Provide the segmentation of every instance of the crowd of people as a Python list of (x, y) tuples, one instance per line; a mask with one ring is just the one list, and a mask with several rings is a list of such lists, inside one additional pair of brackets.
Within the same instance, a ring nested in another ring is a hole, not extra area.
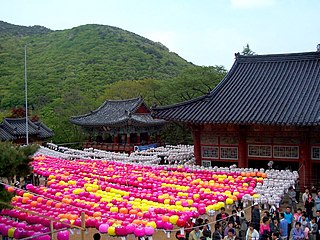
[[(233, 240), (239, 239), (252, 240), (275, 240), (279, 239), (284, 240), (320, 240), (320, 192), (319, 190), (314, 198), (307, 188), (304, 192), (301, 199), (292, 193), (293, 188), (290, 187), (288, 191), (288, 205), (285, 209), (281, 208), (270, 207), (270, 209), (262, 211), (258, 203), (254, 203), (251, 209), (251, 218), (246, 214), (241, 205), (232, 210), (230, 215), (227, 213), (225, 208), (221, 208), (220, 212), (216, 216), (214, 223), (209, 223), (207, 219), (198, 218), (195, 222), (189, 221), (183, 233), (177, 232), (175, 237), (179, 240)], [(299, 204), (303, 206), (298, 208)], [(302, 203), (298, 204), (300, 200)]]

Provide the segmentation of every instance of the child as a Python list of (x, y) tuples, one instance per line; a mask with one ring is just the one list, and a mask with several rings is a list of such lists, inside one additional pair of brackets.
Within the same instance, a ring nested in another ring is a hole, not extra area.
[(310, 225), (309, 238), (309, 240), (316, 240), (317, 232), (318, 234), (318, 224), (316, 222), (316, 218), (314, 217), (312, 217)]

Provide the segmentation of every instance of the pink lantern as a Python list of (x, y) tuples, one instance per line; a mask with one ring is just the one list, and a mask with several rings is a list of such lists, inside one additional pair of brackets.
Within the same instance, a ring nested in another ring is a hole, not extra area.
[(66, 230), (62, 231), (61, 231), (57, 233), (57, 239), (60, 240), (69, 240), (69, 232)]
[(145, 229), (145, 235), (150, 236), (152, 236), (154, 233), (154, 228), (149, 226), (146, 226)]
[(136, 237), (143, 237), (145, 234), (145, 228), (143, 227), (137, 227), (136, 229), (135, 227), (134, 234)]
[(126, 227), (124, 226), (118, 226), (115, 228), (115, 232), (117, 236), (126, 236), (128, 234), (127, 231)]
[(107, 233), (108, 231), (109, 225), (105, 223), (103, 225), (102, 223), (99, 227), (99, 232), (103, 233)]
[(129, 224), (126, 226), (126, 230), (127, 234), (131, 234), (134, 233), (135, 228), (136, 228), (134, 224)]

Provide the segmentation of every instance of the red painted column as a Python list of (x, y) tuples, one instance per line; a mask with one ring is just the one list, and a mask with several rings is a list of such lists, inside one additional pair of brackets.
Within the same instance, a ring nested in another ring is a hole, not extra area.
[(196, 160), (196, 164), (199, 165), (201, 165), (201, 133), (198, 127), (193, 127), (192, 130), (192, 134), (194, 145), (194, 155)]
[(117, 144), (118, 142), (118, 135), (116, 135), (118, 134), (114, 135), (114, 143)]
[(310, 136), (309, 131), (305, 131), (301, 140), (300, 151), (299, 169), (300, 185), (303, 190), (306, 187), (310, 189), (311, 179), (312, 176), (311, 171), (312, 164), (311, 163), (311, 153), (310, 140)]
[(248, 167), (248, 156), (247, 152), (246, 135), (246, 127), (244, 126), (240, 126), (239, 136), (238, 153), (238, 166), (239, 168), (243, 168)]

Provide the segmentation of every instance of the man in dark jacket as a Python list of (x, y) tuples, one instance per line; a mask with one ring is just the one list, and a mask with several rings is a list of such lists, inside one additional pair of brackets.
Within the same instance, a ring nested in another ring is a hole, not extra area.
[(259, 205), (258, 203), (254, 203), (253, 208), (251, 214), (251, 221), (254, 225), (254, 227), (259, 233), (260, 227), (260, 214)]
[(223, 239), (222, 230), (222, 226), (218, 223), (216, 223), (215, 226), (215, 230), (212, 235), (212, 240), (221, 240)]
[(240, 228), (240, 218), (241, 217), (237, 216), (237, 212), (236, 210), (232, 210), (232, 214), (229, 218), (229, 222), (232, 222), (235, 229), (236, 227), (236, 229)]

